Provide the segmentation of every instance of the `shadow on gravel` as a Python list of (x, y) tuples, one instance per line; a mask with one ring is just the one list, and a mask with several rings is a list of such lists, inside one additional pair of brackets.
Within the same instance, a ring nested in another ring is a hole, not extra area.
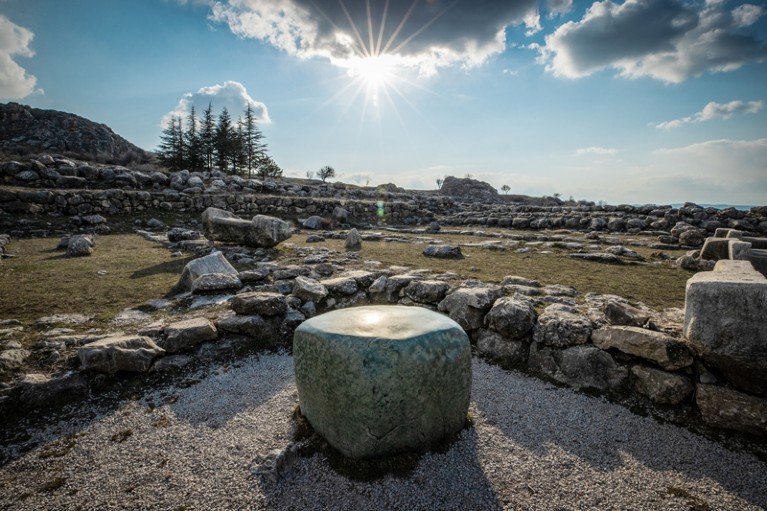
[[(538, 457), (543, 457), (553, 449), (559, 448), (587, 462), (594, 468), (601, 471), (616, 471), (624, 466), (624, 458), (627, 454), (654, 471), (680, 473), (692, 479), (715, 481), (728, 491), (760, 507), (767, 507), (767, 474), (764, 463), (751, 454), (731, 451), (726, 447), (707, 438), (677, 426), (659, 423), (655, 419), (636, 415), (619, 405), (552, 385), (512, 371), (505, 371), (512, 386), (503, 390), (489, 384), (490, 379), (474, 377), (472, 398), (485, 420), (494, 426), (510, 440)], [(736, 463), (742, 467), (744, 457), (750, 457), (747, 470), (732, 470)], [(483, 371), (504, 371), (496, 367), (484, 367)], [(673, 494), (683, 491), (669, 486), (668, 492)], [(706, 503), (700, 503), (702, 509), (708, 509)]]

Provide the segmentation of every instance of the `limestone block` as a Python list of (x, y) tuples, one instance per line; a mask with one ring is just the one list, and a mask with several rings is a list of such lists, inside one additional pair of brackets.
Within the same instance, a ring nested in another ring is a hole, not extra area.
[(601, 391), (617, 390), (622, 387), (628, 375), (628, 371), (616, 363), (610, 354), (593, 346), (573, 346), (553, 355), (559, 370), (554, 375), (555, 379), (577, 389), (593, 389)]
[(418, 307), (384, 306), (368, 306), (329, 312), (305, 321), (294, 333), (293, 351), (300, 409), (315, 429), (345, 456), (356, 458), (380, 457), (404, 451), (422, 449), (461, 430), (465, 423), (470, 397), (471, 375), (471, 356), (469, 340), (459, 325), (443, 315)]
[(631, 368), (631, 372), (635, 379), (634, 386), (638, 392), (646, 396), (656, 403), (668, 405), (677, 405), (686, 399), (692, 392), (694, 387), (688, 378), (675, 374), (648, 367), (636, 365)]
[(539, 318), (533, 330), (533, 338), (537, 342), (556, 347), (564, 347), (574, 345), (585, 344), (590, 338), (592, 326), (591, 321), (586, 317), (579, 314), (571, 307), (559, 304), (552, 304), (546, 308)]
[(279, 243), (286, 240), (291, 237), (290, 226), (288, 223), (278, 218), (264, 215), (257, 215), (252, 218), (252, 223), (255, 228), (252, 238), (246, 239), (246, 243), (250, 246), (269, 248), (273, 247)]
[(729, 259), (736, 260), (748, 260), (752, 248), (752, 244), (748, 242), (736, 240), (731, 240), (729, 243)]
[(760, 398), (741, 393), (721, 386), (698, 384), (696, 391), (696, 401), (704, 421), (712, 426), (744, 432), (767, 437), (767, 399)]
[(406, 287), (404, 292), (405, 296), (418, 303), (435, 304), (440, 302), (445, 296), (450, 287), (446, 282), (433, 280), (427, 280), (425, 281), (413, 281)]
[(502, 367), (507, 368), (525, 366), (528, 358), (529, 347), (529, 343), (522, 340), (511, 339), (491, 330), (481, 330), (476, 344), (478, 352), (484, 357), (498, 364)]
[(348, 233), (345, 240), (345, 251), (360, 251), (362, 247), (362, 239), (359, 233), (356, 228), (352, 228)]
[(149, 337), (124, 335), (115, 335), (106, 337), (83, 346), (78, 349), (78, 356), (83, 370), (93, 370), (112, 374), (119, 371), (146, 372), (149, 368), (154, 358), (166, 352), (154, 343)]
[(518, 339), (528, 335), (532, 330), (534, 326), (536, 318), (536, 314), (532, 302), (527, 300), (509, 297), (500, 297), (493, 305), (484, 320), (485, 325), (491, 330), (511, 339)]
[(449, 294), (439, 303), (438, 307), (440, 311), (445, 312), (466, 331), (474, 330), (482, 327), (485, 313), (491, 308), (493, 304), (503, 293), (501, 289), (493, 287), (476, 287), (474, 288), (458, 288), (454, 290)]
[(170, 353), (179, 352), (206, 341), (214, 340), (218, 338), (218, 332), (214, 325), (206, 318), (199, 317), (170, 324), (164, 328), (165, 338), (161, 345), (163, 349)]
[(236, 290), (242, 288), (242, 283), (237, 275), (225, 273), (207, 273), (196, 278), (193, 282), (191, 288), (191, 292), (195, 294), (216, 294), (216, 293)]
[(284, 313), (288, 310), (288, 305), (286, 297), (279, 293), (267, 292), (250, 292), (238, 294), (232, 299), (232, 308), (237, 314), (248, 315), (254, 315), (273, 316)]
[(307, 277), (297, 276), (294, 280), (293, 294), (303, 300), (317, 302), (321, 302), (328, 294), (328, 289), (318, 281)]
[(605, 350), (614, 348), (624, 353), (643, 358), (656, 363), (666, 370), (675, 370), (692, 365), (693, 358), (687, 347), (673, 338), (665, 334), (637, 327), (625, 326), (610, 326), (593, 331), (591, 337), (593, 344), (598, 347)]
[[(725, 237), (710, 237), (705, 240), (700, 256), (701, 259), (717, 261), (721, 259), (725, 259), (729, 258), (729, 244), (731, 240)], [(721, 229), (717, 229), (718, 232)]]
[(732, 384), (741, 389), (762, 395), (767, 395), (767, 279), (755, 270), (749, 261), (719, 260), (712, 272), (698, 273), (688, 280), (686, 288), (684, 335), (705, 362), (710, 366), (717, 368)]
[(423, 251), (423, 255), (427, 257), (446, 259), (462, 259), (463, 257), (460, 247), (456, 245), (427, 245)]
[(220, 251), (206, 256), (192, 260), (186, 265), (178, 282), (174, 288), (178, 292), (191, 291), (193, 283), (201, 276), (206, 274), (219, 273), (229, 274), (238, 277), (238, 272), (226, 259)]

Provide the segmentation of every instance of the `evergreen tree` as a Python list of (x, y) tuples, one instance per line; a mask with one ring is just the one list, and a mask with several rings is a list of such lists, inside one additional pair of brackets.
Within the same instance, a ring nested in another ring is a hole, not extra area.
[(236, 127), (233, 128), (232, 132), (230, 161), (233, 174), (237, 174), (246, 168), (246, 158), (243, 134), (243, 119), (239, 118)]
[(245, 113), (244, 118), (241, 123), (242, 133), (242, 138), (245, 160), (244, 162), (248, 177), (252, 177), (253, 171), (258, 168), (266, 156), (266, 144), (262, 142), (264, 136), (256, 124), (255, 112), (253, 110), (252, 105), (248, 104)]
[(265, 180), (268, 178), (275, 178), (282, 177), (283, 171), (270, 156), (265, 156), (262, 161), (257, 170), (257, 175), (260, 179)]
[(228, 172), (233, 148), (234, 130), (228, 110), (225, 106), (219, 116), (216, 126), (214, 141), (215, 158), (218, 169), (224, 172)]
[(212, 104), (209, 103), (208, 108), (203, 111), (203, 116), (201, 122), (199, 134), (199, 147), (201, 158), (201, 164), (204, 169), (208, 171), (212, 171), (213, 167), (215, 150), (216, 122), (212, 112)]
[(184, 139), (183, 135), (182, 122), (180, 117), (172, 117), (168, 122), (162, 133), (158, 157), (161, 163), (173, 171), (182, 169), (185, 163), (184, 156)]
[(191, 171), (198, 171), (201, 169), (202, 157), (200, 149), (201, 142), (201, 138), (198, 132), (198, 121), (194, 105), (192, 105), (191, 110), (187, 118), (187, 131), (183, 134), (185, 146), (185, 156), (186, 164)]

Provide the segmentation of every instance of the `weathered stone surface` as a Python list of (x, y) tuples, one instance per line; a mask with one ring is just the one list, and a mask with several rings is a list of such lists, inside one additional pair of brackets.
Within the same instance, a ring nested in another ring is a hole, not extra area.
[(254, 237), (245, 241), (251, 246), (269, 248), (273, 247), (279, 243), (288, 239), (291, 237), (290, 226), (287, 222), (274, 217), (263, 215), (257, 215), (253, 217), (252, 222), (255, 228)]
[(165, 338), (159, 345), (169, 353), (173, 353), (185, 350), (206, 341), (214, 340), (218, 338), (218, 333), (216, 328), (207, 318), (199, 317), (170, 324), (164, 328)]
[(689, 379), (683, 376), (640, 365), (636, 365), (631, 368), (631, 372), (634, 377), (634, 387), (640, 394), (644, 395), (656, 403), (667, 405), (677, 405), (689, 397), (694, 389), (693, 385)]
[(29, 350), (18, 348), (13, 349), (7, 349), (1, 352), (0, 353), (0, 370), (14, 370), (20, 368), (31, 354)]
[(546, 308), (539, 318), (533, 330), (533, 337), (536, 342), (555, 347), (564, 347), (574, 345), (584, 344), (589, 341), (592, 328), (591, 321), (586, 317), (579, 314), (571, 307), (559, 304), (552, 304)]
[(589, 261), (596, 262), (611, 264), (623, 264), (623, 260), (616, 255), (609, 253), (598, 253), (574, 253), (568, 254), (568, 257)]
[(767, 399), (760, 398), (745, 394), (723, 387), (711, 385), (698, 384), (696, 390), (696, 401), (704, 421), (713, 426), (767, 437)]
[(294, 280), (293, 294), (301, 299), (314, 302), (321, 302), (328, 294), (328, 289), (322, 284), (316, 280), (307, 277), (297, 276)]
[(178, 370), (190, 364), (194, 360), (191, 356), (179, 354), (166, 356), (159, 359), (153, 364), (150, 370), (152, 372), (166, 372)]
[(553, 378), (577, 389), (593, 389), (601, 391), (612, 391), (619, 390), (624, 384), (628, 374), (626, 368), (619, 366), (608, 353), (593, 346), (575, 346), (554, 354), (558, 369)]
[(174, 288), (175, 292), (191, 291), (193, 283), (201, 276), (207, 274), (220, 273), (227, 274), (238, 277), (238, 272), (226, 259), (220, 251), (215, 253), (190, 261), (185, 267), (179, 280)]
[(696, 229), (689, 229), (679, 234), (679, 244), (694, 247), (702, 246), (705, 240), (705, 234), (703, 231)]
[(108, 373), (115, 373), (119, 371), (144, 372), (148, 370), (154, 358), (163, 354), (164, 350), (155, 344), (149, 337), (124, 335), (117, 335), (104, 338), (78, 348), (78, 356), (83, 370), (91, 370)]
[(345, 251), (360, 251), (362, 247), (362, 239), (359, 233), (356, 228), (352, 228), (348, 233), (345, 240)]
[(66, 251), (67, 257), (77, 257), (88, 256), (92, 254), (94, 245), (94, 242), (92, 237), (85, 235), (77, 235), (71, 237), (68, 239)]
[(488, 183), (468, 178), (459, 178), (451, 176), (446, 176), (440, 189), (441, 195), (453, 196), (471, 200), (494, 202), (498, 200), (498, 195), (497, 190)]
[(482, 356), (505, 368), (517, 367), (526, 365), (529, 349), (529, 343), (518, 339), (512, 339), (490, 330), (482, 330), (476, 342), (477, 350)]
[(319, 216), (315, 215), (309, 217), (305, 219), (301, 222), (302, 227), (313, 230), (329, 228), (330, 222)]
[(502, 297), (495, 301), (495, 302), (490, 310), (485, 317), (484, 324), (490, 329), (510, 339), (519, 339), (530, 334), (534, 326), (536, 318), (536, 314), (533, 305), (530, 301), (509, 297)]
[(271, 341), (275, 334), (272, 323), (268, 321), (263, 317), (259, 315), (234, 315), (223, 319), (217, 323), (218, 330), (223, 333), (249, 336), (256, 340)]
[(327, 288), (330, 293), (336, 295), (352, 295), (356, 293), (358, 289), (357, 281), (353, 278), (348, 276), (335, 277), (337, 278), (325, 279), (319, 282), (320, 284)]
[(440, 311), (445, 312), (465, 330), (470, 331), (482, 327), (485, 313), (491, 308), (493, 304), (503, 293), (501, 289), (493, 287), (481, 287), (465, 288), (456, 288), (444, 298), (437, 306)]
[(684, 334), (690, 343), (707, 364), (720, 370), (725, 377), (738, 388), (761, 395), (767, 396), (767, 309), (767, 278), (755, 271), (748, 261), (719, 260), (712, 272), (698, 273), (688, 280), (686, 290)]
[(395, 302), (400, 298), (400, 294), (406, 286), (407, 286), (412, 282), (418, 280), (418, 278), (412, 275), (394, 275), (385, 279), (384, 286), (385, 286), (384, 291), (386, 298), (389, 302)]
[(605, 315), (610, 323), (614, 325), (634, 326), (639, 327), (645, 325), (650, 318), (649, 315), (643, 312), (639, 309), (621, 301), (615, 299), (606, 301), (603, 308)]
[(295, 332), (293, 348), (300, 409), (315, 429), (346, 456), (354, 458), (382, 457), (404, 451), (421, 449), (461, 430), (466, 420), (470, 396), (471, 374), (471, 357), (469, 339), (458, 324), (441, 315), (418, 307), (380, 306), (355, 308), (327, 313), (305, 321)]
[(287, 298), (281, 294), (269, 292), (250, 292), (236, 295), (232, 301), (232, 308), (237, 314), (248, 315), (253, 315), (272, 316), (285, 313), (288, 307)]
[(403, 294), (415, 302), (427, 304), (435, 304), (443, 300), (450, 286), (446, 282), (433, 280), (427, 280), (423, 281), (413, 281), (406, 287)]
[(226, 273), (207, 273), (196, 278), (192, 284), (191, 288), (191, 292), (195, 294), (212, 294), (220, 292), (232, 291), (242, 288), (242, 283), (238, 276)]
[(656, 363), (664, 369), (671, 371), (690, 366), (693, 362), (693, 358), (688, 348), (683, 344), (666, 334), (637, 327), (625, 326), (611, 326), (592, 331), (591, 338), (594, 345), (605, 350), (614, 348), (624, 353), (636, 356)]
[(62, 376), (52, 377), (43, 374), (35, 373), (24, 375), (24, 377), (19, 384), (20, 396), (21, 402), (29, 406), (36, 406), (45, 405), (49, 406), (54, 403), (59, 403), (84, 396), (87, 392), (87, 383), (83, 377), (77, 374), (67, 374)]
[(459, 246), (455, 245), (448, 245), (444, 244), (442, 245), (427, 245), (423, 250), (423, 255), (427, 257), (446, 259), (462, 259), (463, 255)]

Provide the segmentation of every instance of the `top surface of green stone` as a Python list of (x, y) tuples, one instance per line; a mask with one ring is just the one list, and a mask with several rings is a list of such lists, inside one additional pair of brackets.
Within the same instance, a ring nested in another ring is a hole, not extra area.
[(460, 326), (448, 317), (421, 307), (391, 306), (364, 306), (333, 311), (311, 318), (300, 325), (298, 330), (317, 331), (331, 334), (371, 339), (375, 338), (397, 340), (404, 340), (422, 336), (437, 331), (443, 331), (453, 329), (461, 330)]

